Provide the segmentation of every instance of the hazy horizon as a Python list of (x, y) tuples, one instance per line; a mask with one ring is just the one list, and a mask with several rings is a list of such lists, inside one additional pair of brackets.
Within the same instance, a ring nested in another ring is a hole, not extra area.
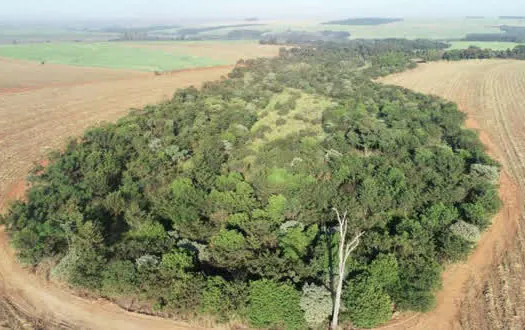
[(101, 0), (92, 0), (88, 2), (68, 0), (26, 0), (15, 2), (5, 2), (0, 17), (1, 21), (18, 22), (38, 21), (43, 22), (99, 21), (116, 20), (125, 21), (178, 22), (213, 20), (229, 20), (256, 17), (265, 20), (292, 19), (317, 19), (361, 17), (435, 18), (472, 16), (476, 15), (491, 17), (507, 15), (525, 15), (523, 5), (514, 0), (480, 0), (473, 6), (466, 1), (440, 0), (417, 1), (413, 0), (373, 0), (351, 3), (339, 0), (289, 0), (285, 1), (269, 0), (252, 3), (234, 0), (223, 0), (219, 3), (215, 0), (176, 1), (164, 0), (115, 0), (108, 2)]

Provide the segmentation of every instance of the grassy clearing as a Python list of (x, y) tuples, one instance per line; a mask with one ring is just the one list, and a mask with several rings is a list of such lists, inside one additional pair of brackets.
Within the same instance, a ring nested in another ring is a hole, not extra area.
[(117, 43), (47, 43), (43, 44), (4, 45), (0, 47), (0, 56), (5, 57), (19, 59), (77, 66), (102, 67), (120, 69), (128, 69), (144, 71), (161, 71), (219, 65), (228, 63), (209, 58), (182, 54), (175, 54), (154, 49), (131, 48)]
[(486, 49), (488, 48), (496, 50), (502, 50), (511, 49), (520, 44), (516, 43), (508, 42), (487, 42), (465, 41), (456, 41), (454, 42), (450, 42), (451, 46), (449, 49), (465, 49), (471, 46), (474, 46)]
[(330, 101), (321, 97), (292, 90), (286, 90), (282, 93), (274, 96), (266, 108), (260, 115), (260, 119), (251, 129), (256, 137), (252, 143), (252, 147), (256, 149), (268, 142), (274, 141), (299, 132), (308, 130), (317, 133), (318, 138), (323, 138), (324, 134), (321, 123), (323, 111), (330, 105)]

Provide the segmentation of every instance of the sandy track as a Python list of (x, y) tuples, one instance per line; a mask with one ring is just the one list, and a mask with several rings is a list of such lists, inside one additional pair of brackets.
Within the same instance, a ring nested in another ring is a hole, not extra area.
[[(70, 85), (33, 89), (21, 92), (0, 93), (0, 209), (8, 199), (21, 197), (25, 189), (24, 178), (35, 162), (44, 158), (48, 150), (60, 147), (67, 137), (79, 135), (88, 127), (103, 121), (112, 121), (126, 114), (129, 108), (140, 107), (169, 98), (177, 88), (186, 87), (191, 85), (200, 86), (204, 82), (218, 79), (232, 70), (232, 66), (219, 67), (179, 72), (158, 76), (141, 74), (125, 80), (106, 80), (80, 85), (76, 82)], [(0, 229), (0, 320), (6, 320), (11, 328), (34, 328), (34, 319), (45, 320), (45, 328), (70, 326), (76, 329), (184, 329), (192, 326), (188, 324), (127, 312), (109, 302), (86, 300), (36, 277), (20, 267), (16, 262), (6, 234)], [(0, 328), (4, 325), (0, 322)]]
[(421, 92), (437, 95), (456, 102), (461, 110), (468, 114), (467, 127), (480, 130), (480, 137), (491, 155), (502, 163), (503, 171), (500, 182), (500, 195), (504, 203), (503, 209), (495, 218), (491, 227), (483, 236), (476, 249), (466, 263), (449, 266), (443, 275), (443, 288), (438, 295), (438, 303), (436, 309), (430, 313), (407, 316), (383, 328), (398, 329), (494, 329), (498, 328), (525, 329), (525, 275), (518, 279), (521, 267), (514, 267), (514, 276), (510, 276), (508, 270), (520, 260), (522, 265), (525, 258), (522, 251), (525, 240), (525, 232), (520, 225), (523, 218), (523, 194), (525, 187), (525, 102), (525, 62), (488, 60), (484, 61), (441, 62), (422, 65), (413, 70), (385, 78), (384, 83), (395, 84)]

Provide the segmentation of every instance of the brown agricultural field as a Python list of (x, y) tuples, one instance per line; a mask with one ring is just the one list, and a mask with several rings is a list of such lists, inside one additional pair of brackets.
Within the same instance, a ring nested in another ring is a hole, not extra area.
[(182, 54), (187, 55), (209, 58), (220, 61), (235, 62), (239, 59), (247, 59), (257, 57), (272, 57), (278, 55), (280, 46), (270, 45), (261, 45), (255, 42), (231, 42), (225, 41), (223, 42), (169, 42), (147, 43), (123, 43), (129, 47), (133, 47), (160, 50), (178, 55)]
[(148, 73), (129, 70), (117, 70), (100, 68), (77, 67), (55, 64), (42, 64), (38, 62), (26, 61), (3, 58), (0, 57), (0, 94), (8, 92), (14, 92), (37, 88), (53, 86), (61, 86), (73, 84), (84, 84), (98, 81), (119, 80), (142, 77), (149, 75)]
[(525, 187), (525, 96), (525, 66), (523, 62), (511, 61), (487, 60), (482, 61), (440, 62), (422, 65), (413, 70), (382, 79), (383, 83), (399, 85), (420, 92), (434, 94), (455, 102), (469, 116), (466, 125), (470, 128), (477, 129), (490, 154), (502, 163), (503, 169), (500, 184), (500, 194), (505, 206), (494, 220), (490, 229), (484, 234), (475, 251), (465, 263), (449, 266), (443, 276), (443, 288), (438, 295), (437, 309), (429, 313), (402, 317), (383, 328), (402, 329), (525, 329), (525, 227), (523, 223), (523, 194)]

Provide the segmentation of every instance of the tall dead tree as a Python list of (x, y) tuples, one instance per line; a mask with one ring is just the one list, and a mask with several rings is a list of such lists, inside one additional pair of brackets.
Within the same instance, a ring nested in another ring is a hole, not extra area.
[(343, 285), (345, 275), (346, 263), (350, 255), (358, 246), (360, 242), (360, 239), (364, 232), (360, 231), (353, 237), (351, 241), (347, 242), (348, 220), (347, 212), (345, 211), (342, 217), (336, 208), (332, 209), (336, 212), (337, 218), (339, 225), (339, 233), (340, 237), (338, 253), (339, 255), (339, 261), (337, 279), (337, 286), (335, 291), (334, 300), (332, 320), (330, 329), (336, 330), (338, 326), (338, 319), (340, 308)]

